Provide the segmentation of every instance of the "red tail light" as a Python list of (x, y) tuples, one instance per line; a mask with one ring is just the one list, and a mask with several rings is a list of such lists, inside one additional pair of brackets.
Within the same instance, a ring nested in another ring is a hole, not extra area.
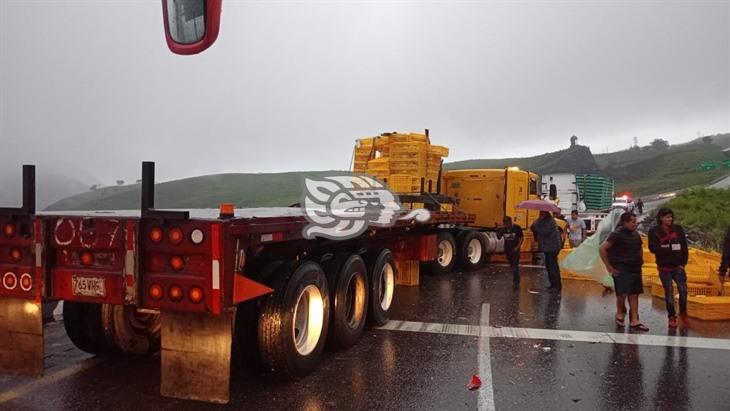
[(11, 272), (6, 272), (3, 276), (2, 280), (3, 284), (6, 289), (11, 290), (15, 288), (17, 283), (17, 278), (15, 274)]
[(11, 223), (6, 223), (3, 228), (3, 232), (6, 237), (10, 238), (14, 237), (15, 233), (16, 233), (16, 229), (15, 225)]
[(88, 251), (85, 251), (80, 253), (80, 260), (81, 264), (86, 265), (90, 265), (94, 262), (94, 258), (92, 253)]
[(174, 256), (172, 257), (171, 257), (169, 262), (170, 266), (173, 270), (178, 271), (182, 270), (184, 266), (184, 261), (182, 257), (178, 256)]
[(158, 300), (162, 297), (163, 293), (162, 287), (158, 284), (152, 284), (149, 288), (148, 293), (150, 297), (154, 300)]
[(10, 257), (13, 262), (19, 262), (22, 258), (22, 253), (19, 249), (15, 248), (12, 248), (10, 252)]
[(31, 274), (25, 273), (21, 275), (20, 280), (20, 286), (23, 291), (28, 291), (31, 289), (32, 285), (32, 279), (30, 275)]
[(158, 243), (162, 241), (164, 235), (162, 229), (159, 227), (154, 227), (150, 232), (150, 240), (155, 243)]
[(203, 290), (199, 287), (194, 286), (190, 288), (188, 292), (188, 296), (191, 301), (195, 303), (200, 303), (203, 299)]
[(169, 292), (169, 296), (172, 301), (179, 301), (182, 299), (183, 293), (181, 287), (174, 285), (170, 287)]
[(184, 236), (183, 231), (179, 228), (175, 228), (171, 230), (170, 231), (168, 237), (170, 242), (175, 245), (180, 244), (183, 240)]

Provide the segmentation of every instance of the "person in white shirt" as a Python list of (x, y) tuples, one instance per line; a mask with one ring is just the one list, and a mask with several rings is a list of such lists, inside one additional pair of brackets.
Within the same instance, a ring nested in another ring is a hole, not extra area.
[(568, 224), (569, 232), (569, 241), (571, 248), (576, 248), (582, 243), (586, 236), (586, 227), (585, 223), (583, 219), (579, 218), (577, 210), (573, 210), (570, 217), (566, 220)]

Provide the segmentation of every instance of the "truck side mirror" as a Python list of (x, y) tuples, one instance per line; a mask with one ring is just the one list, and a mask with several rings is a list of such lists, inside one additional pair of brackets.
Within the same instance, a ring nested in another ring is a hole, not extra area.
[(169, 48), (174, 54), (187, 55), (200, 53), (209, 47), (216, 41), (219, 31), (222, 0), (162, 0), (163, 15), (166, 40)]

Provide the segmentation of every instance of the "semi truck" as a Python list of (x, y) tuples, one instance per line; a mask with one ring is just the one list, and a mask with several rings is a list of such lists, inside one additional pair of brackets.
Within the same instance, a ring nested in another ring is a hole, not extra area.
[(594, 174), (582, 174), (558, 173), (556, 174), (544, 174), (541, 179), (542, 197), (556, 203), (560, 208), (563, 215), (570, 215), (571, 211), (576, 210), (580, 213), (580, 217), (584, 220), (588, 234), (594, 233), (599, 223), (607, 214), (611, 210), (614, 196), (614, 182), (612, 178)]
[[(315, 368), (325, 345), (344, 349), (357, 343), (366, 324), (383, 325), (388, 321), (396, 296), (396, 284), (418, 285), (421, 267), (443, 276), (457, 266), (465, 270), (477, 269), (502, 250), (493, 229), (507, 213), (526, 226), (537, 214), (514, 208), (519, 201), (537, 197), (537, 175), (514, 168), (499, 170), (464, 170), (444, 172), (435, 191), (400, 195), (400, 215), (411, 213), (414, 204), (430, 212), (428, 220), (398, 219), (390, 226), (371, 226), (360, 235), (347, 239), (307, 238), (302, 231), (308, 222), (301, 207), (236, 209), (224, 203), (220, 209), (159, 210), (154, 207), (154, 163), (143, 162), (140, 210), (135, 211), (35, 212), (35, 166), (23, 166), (22, 206), (0, 210), (0, 371), (39, 376), (45, 370), (41, 302), (63, 300), (64, 327), (72, 343), (82, 350), (97, 355), (151, 355), (161, 352), (161, 395), (220, 403), (228, 402), (231, 368), (255, 364), (269, 377), (287, 380), (303, 378)], [(533, 244), (526, 240), (525, 251), (532, 251)]]

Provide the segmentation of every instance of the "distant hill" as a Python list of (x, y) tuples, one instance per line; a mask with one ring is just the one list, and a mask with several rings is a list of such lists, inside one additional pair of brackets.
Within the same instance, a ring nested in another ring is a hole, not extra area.
[[(532, 157), (504, 159), (476, 159), (444, 164), (445, 169), (496, 168), (515, 166), (540, 173), (595, 173), (611, 176), (616, 180), (616, 192), (630, 191), (636, 195), (647, 195), (707, 184), (730, 173), (729, 169), (720, 167), (709, 171), (699, 170), (698, 165), (704, 161), (718, 162), (728, 157), (722, 150), (730, 145), (730, 134), (714, 135), (709, 143), (701, 138), (688, 143), (672, 146), (638, 147), (613, 153), (593, 155), (588, 147), (579, 145), (554, 152)], [(156, 184), (156, 208), (195, 208), (216, 207), (222, 202), (231, 202), (240, 207), (275, 206), (286, 206), (300, 201), (302, 176), (321, 176), (329, 172), (320, 171), (256, 174), (221, 174), (196, 177)], [(140, 202), (140, 184), (122, 186), (106, 187), (69, 197), (51, 204), (47, 210), (138, 209)], [(43, 187), (39, 185), (39, 195), (43, 194)]]
[(520, 158), (498, 159), (478, 159), (452, 162), (444, 164), (444, 169), (500, 168), (511, 166), (515, 166), (541, 174), (556, 173), (591, 173), (598, 172), (599, 168), (589, 148), (581, 145), (575, 146), (562, 150), (532, 157)]
[[(303, 176), (318, 177), (332, 172), (324, 171), (298, 172), (255, 174), (221, 174), (196, 177), (156, 184), (155, 193), (155, 208), (217, 208), (221, 202), (230, 202), (240, 207), (286, 206), (301, 201), (301, 187)], [(122, 186), (106, 187), (67, 198), (50, 205), (47, 209), (51, 211), (72, 210), (93, 210), (138, 209), (140, 205), (140, 184)]]
[(615, 178), (617, 192), (628, 191), (638, 195), (644, 195), (677, 190), (699, 185), (706, 185), (725, 175), (730, 174), (730, 170), (721, 166), (713, 170), (706, 171), (698, 169), (699, 164), (706, 161), (720, 162), (726, 158), (721, 147), (713, 144), (696, 143), (680, 146), (673, 146), (666, 150), (655, 153), (647, 154), (645, 158), (628, 156), (608, 158), (608, 164), (601, 170), (602, 174)]
[[(646, 195), (687, 188), (698, 185), (706, 185), (725, 175), (730, 174), (730, 169), (720, 166), (720, 162), (729, 157), (722, 151), (730, 146), (730, 133), (698, 138), (687, 143), (672, 146), (659, 144), (637, 147), (606, 154), (592, 154), (588, 147), (579, 145), (566, 149), (531, 157), (503, 159), (477, 159), (446, 163), (444, 169), (497, 168), (515, 166), (542, 174), (567, 172), (576, 174), (585, 173), (597, 173), (615, 178), (617, 192), (631, 192), (636, 195)], [(699, 168), (700, 163), (709, 161), (719, 165), (715, 170), (704, 171)]]
[[(37, 169), (36, 182), (36, 206), (39, 210), (44, 208), (50, 204), (78, 193), (82, 193), (88, 189), (88, 185), (79, 181), (61, 174), (43, 169)], [(22, 175), (19, 169), (17, 172), (0, 174), (0, 207), (13, 207), (20, 206), (22, 199)]]

